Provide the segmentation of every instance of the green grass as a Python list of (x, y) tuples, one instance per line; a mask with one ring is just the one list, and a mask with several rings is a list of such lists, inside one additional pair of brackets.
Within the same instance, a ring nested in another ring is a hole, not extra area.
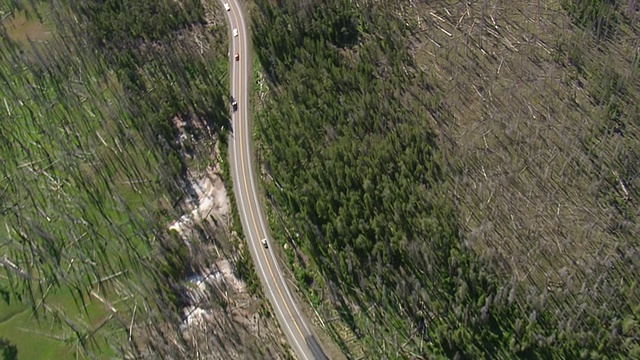
[[(0, 334), (18, 346), (19, 359), (69, 358), (91, 352), (103, 358), (114, 355), (107, 343), (124, 335), (123, 329), (112, 323), (119, 319), (128, 322), (134, 302), (143, 300), (130, 284), (153, 283), (153, 277), (143, 267), (153, 262), (154, 228), (163, 224), (160, 212), (169, 209), (174, 200), (160, 180), (165, 163), (141, 132), (132, 131), (139, 120), (125, 108), (126, 100), (118, 93), (122, 86), (105, 70), (106, 64), (77, 49), (66, 49), (57, 37), (50, 37), (48, 28), (35, 18), (21, 14), (6, 19), (9, 37), (17, 42), (15, 47), (2, 48), (0, 74), (4, 80), (0, 89), (3, 144), (0, 148), (0, 158), (3, 162), (3, 204), (8, 204), (0, 217), (3, 234), (0, 253), (29, 274), (32, 281), (24, 282), (6, 267), (0, 285), (15, 292), (10, 306), (0, 306)], [(92, 291), (114, 304), (120, 313), (111, 320), (107, 319), (111, 312), (91, 294)], [(78, 327), (81, 336), (86, 336), (86, 349), (80, 349), (70, 323)], [(99, 288), (97, 280), (120, 272), (124, 273)], [(27, 36), (48, 41), (32, 48), (25, 40)], [(27, 59), (21, 58), (20, 48), (31, 53)], [(105, 319), (108, 323), (94, 334)], [(31, 307), (38, 307), (37, 317)]]
[[(64, 331), (62, 326), (54, 321), (53, 314), (46, 313), (41, 305), (36, 315), (31, 307), (17, 299), (15, 295), (10, 295), (8, 303), (2, 302), (0, 308), (0, 336), (17, 346), (18, 350), (18, 359), (61, 359), (70, 357), (73, 347), (70, 341), (62, 338), (69, 338), (71, 334)], [(26, 49), (30, 49), (28, 41), (45, 41), (51, 37), (51, 31), (50, 24), (45, 24), (39, 21), (32, 13), (18, 12), (13, 16), (6, 18), (2, 24), (5, 28), (10, 39), (23, 45)], [(26, 85), (17, 85), (22, 79), (7, 67), (10, 63), (2, 62), (1, 72), (10, 79), (12, 93), (7, 93), (8, 88), (4, 86), (2, 110), (3, 117), (10, 121), (18, 121), (14, 124), (27, 133), (38, 134), (24, 116), (9, 115), (8, 110), (14, 105), (14, 101), (22, 101), (28, 95)], [(48, 296), (46, 305), (67, 311), (75, 309), (75, 304), (68, 289), (63, 289), (62, 293)], [(89, 318), (94, 318), (103, 311), (92, 304), (85, 309)], [(0, 285), (9, 285), (6, 279), (2, 279)], [(15, 154), (5, 152), (3, 156), (15, 156)], [(32, 136), (33, 142), (42, 140)], [(56, 340), (52, 336), (61, 337)], [(20, 96), (13, 91), (19, 91)], [(4, 176), (8, 174), (5, 169)]]
[[(11, 319), (0, 324), (0, 335), (15, 345), (18, 349), (18, 359), (58, 359), (69, 358), (71, 347), (59, 340), (54, 339), (44, 334), (50, 334), (52, 329), (46, 323), (41, 326), (31, 325), (30, 310), (24, 309), (21, 313), (17, 314)], [(61, 330), (54, 328), (54, 332)]]
[[(0, 321), (0, 336), (18, 347), (18, 359), (62, 359), (75, 357), (78, 344), (77, 339), (72, 331), (57, 320), (53, 313), (59, 311), (66, 313), (73, 313), (76, 308), (74, 301), (69, 292), (65, 289), (49, 297), (47, 304), (51, 307), (53, 312), (46, 314), (41, 310), (37, 318), (32, 308), (19, 302), (14, 299), (10, 304), (2, 303), (2, 321)], [(82, 313), (70, 319), (83, 324), (88, 328), (95, 328), (105, 318), (106, 313), (101, 304), (96, 301), (90, 301)], [(114, 355), (104, 338), (98, 337), (91, 346), (95, 347), (100, 359), (107, 359)]]
[[(0, 270), (0, 286), (10, 294), (11, 304), (0, 307), (0, 334), (18, 347), (19, 358), (36, 359), (86, 357), (122, 357), (124, 351), (154, 352), (149, 343), (173, 336), (178, 337), (178, 290), (190, 260), (182, 242), (166, 233), (166, 226), (182, 214), (181, 201), (185, 194), (183, 178), (188, 166), (195, 171), (204, 167), (203, 158), (186, 160), (171, 120), (178, 117), (198, 126), (186, 133), (197, 137), (212, 136), (228, 121), (226, 102), (226, 58), (220, 56), (226, 38), (216, 26), (204, 26), (201, 22), (203, 14), (199, 1), (182, 1), (183, 13), (166, 12), (152, 19), (150, 33), (131, 33), (131, 29), (112, 19), (136, 21), (134, 13), (105, 7), (88, 9), (96, 3), (86, 2), (76, 7), (64, 2), (31, 2), (0, 0), (3, 35), (0, 59), (0, 177), (3, 185), (0, 189), (0, 256), (7, 259)], [(116, 29), (121, 43), (98, 37), (106, 29)], [(140, 11), (154, 11), (157, 5), (137, 0)], [(175, 3), (168, 1), (156, 4), (163, 9), (175, 7)], [(195, 150), (199, 156), (209, 150), (204, 146)], [(130, 332), (136, 347), (126, 340)]]

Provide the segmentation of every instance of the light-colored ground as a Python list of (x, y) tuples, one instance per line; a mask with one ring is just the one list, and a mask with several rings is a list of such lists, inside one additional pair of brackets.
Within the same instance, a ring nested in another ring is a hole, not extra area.
[[(197, 270), (185, 281), (184, 306), (181, 310), (183, 320), (180, 326), (183, 338), (197, 352), (193, 354), (188, 349), (184, 349), (186, 356), (199, 359), (267, 359), (280, 358), (283, 352), (283, 337), (272, 318), (265, 317), (262, 311), (261, 301), (248, 293), (244, 281), (235, 276), (231, 259), (235, 253), (228, 241), (231, 215), (230, 203), (219, 165), (207, 165), (202, 172), (194, 170), (187, 175), (188, 196), (183, 202), (182, 207), (186, 211), (180, 218), (168, 225), (168, 230), (176, 232), (188, 248), (193, 262), (191, 267)], [(174, 123), (180, 131), (179, 141), (185, 141), (189, 135), (183, 131), (184, 122), (174, 119)], [(213, 148), (211, 159), (219, 159), (217, 143)]]
[(192, 195), (185, 207), (191, 210), (169, 226), (169, 230), (177, 231), (184, 239), (194, 235), (194, 224), (205, 222), (212, 222), (215, 224), (226, 224), (229, 218), (229, 201), (225, 187), (220, 176), (220, 172), (218, 166), (213, 167), (207, 167), (203, 174), (196, 175), (192, 175), (189, 183), (192, 188)]
[(28, 19), (23, 13), (15, 13), (9, 12), (7, 13), (0, 11), (0, 21), (4, 26), (10, 39), (16, 41), (27, 44), (30, 41), (43, 41), (51, 37), (51, 32), (49, 28), (35, 18)]
[(619, 148), (626, 148), (630, 138), (616, 135), (599, 136), (593, 150), (603, 154), (601, 165), (595, 165), (583, 149), (598, 130), (596, 122), (588, 119), (599, 119), (604, 116), (588, 95), (589, 81), (574, 74), (575, 70), (562, 59), (568, 56), (557, 50), (578, 43), (583, 44), (582, 56), (595, 64), (609, 62), (611, 68), (626, 69), (629, 65), (617, 65), (613, 59), (632, 59), (633, 56), (605, 56), (606, 52), (633, 52), (621, 41), (601, 45), (602, 51), (591, 51), (594, 41), (589, 35), (577, 41), (559, 1), (509, 2), (496, 1), (463, 3), (445, 0), (426, 4), (417, 4), (406, 10), (419, 29), (411, 38), (410, 51), (415, 55), (418, 65), (434, 77), (433, 83), (443, 84), (443, 108), (451, 117), (432, 123), (442, 138), (442, 147), (459, 161), (460, 174), (452, 181), (454, 195), (461, 208), (460, 220), (466, 231), (466, 239), (477, 252), (489, 258), (495, 257), (519, 281), (530, 281), (542, 285), (548, 282), (566, 288), (564, 279), (575, 276), (589, 278), (585, 271), (600, 262), (618, 259), (615, 245), (620, 240), (611, 228), (626, 226), (611, 203), (624, 200), (615, 173), (617, 165), (608, 159)]

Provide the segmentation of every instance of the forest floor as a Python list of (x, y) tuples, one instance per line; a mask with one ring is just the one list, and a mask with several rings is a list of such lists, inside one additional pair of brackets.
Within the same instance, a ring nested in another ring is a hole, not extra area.
[(640, 97), (637, 72), (638, 10), (621, 9), (627, 18), (620, 22), (613, 38), (600, 40), (587, 31), (573, 27), (570, 18), (558, 0), (501, 2), (491, 1), (464, 3), (442, 0), (425, 4), (411, 2), (404, 9), (406, 19), (415, 23), (417, 30), (411, 36), (410, 49), (419, 67), (431, 75), (444, 95), (442, 101), (454, 121), (447, 123), (433, 123), (451, 160), (451, 188), (461, 209), (460, 217), (470, 246), (485, 257), (499, 259), (505, 271), (518, 281), (546, 287), (554, 291), (574, 282), (579, 284), (601, 265), (618, 259), (621, 245), (638, 235), (636, 221), (640, 211), (630, 198), (639, 182), (634, 163), (638, 140), (633, 123), (634, 105)]

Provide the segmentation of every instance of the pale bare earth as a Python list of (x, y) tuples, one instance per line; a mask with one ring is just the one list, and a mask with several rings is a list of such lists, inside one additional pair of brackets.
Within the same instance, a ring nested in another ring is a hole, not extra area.
[(193, 190), (193, 194), (186, 207), (192, 211), (184, 215), (170, 226), (169, 230), (177, 231), (188, 244), (190, 242), (186, 238), (198, 235), (194, 233), (194, 224), (198, 224), (204, 222), (209, 222), (214, 224), (227, 224), (229, 217), (229, 201), (225, 187), (219, 175), (219, 169), (216, 164), (215, 168), (207, 167), (204, 174), (196, 175), (191, 175), (189, 181)]
[[(281, 354), (286, 353), (284, 338), (279, 329), (272, 318), (265, 317), (262, 301), (248, 293), (245, 282), (238, 278), (233, 271), (233, 261), (236, 251), (227, 249), (234, 247), (228, 241), (231, 215), (229, 199), (226, 188), (221, 178), (219, 165), (206, 167), (202, 173), (188, 175), (191, 196), (184, 203), (185, 214), (167, 227), (171, 231), (175, 231), (188, 247), (194, 263), (192, 267), (198, 269), (187, 279), (183, 299), (185, 305), (182, 309), (183, 320), (180, 326), (183, 338), (196, 353), (188, 355), (196, 359), (277, 359), (282, 358)], [(212, 159), (218, 158), (218, 148), (215, 144)]]
[[(221, 175), (220, 161), (224, 161), (220, 155), (216, 136), (201, 119), (175, 117), (172, 122), (179, 133), (177, 141), (183, 145), (190, 143), (195, 146), (195, 153), (184, 151), (183, 155), (187, 160), (206, 159), (210, 165), (201, 170), (192, 170), (198, 166), (189, 167), (187, 183), (190, 189), (190, 196), (182, 206), (186, 213), (168, 226), (170, 231), (175, 231), (188, 247), (192, 261), (191, 267), (197, 270), (187, 279), (183, 299), (181, 333), (189, 348), (182, 354), (189, 359), (284, 359), (283, 354), (289, 354), (288, 344), (273, 315), (268, 315), (268, 306), (263, 300), (248, 292), (245, 282), (234, 275), (234, 262), (243, 243), (232, 230), (232, 217), (228, 193)], [(225, 34), (223, 14), (210, 2), (203, 2), (207, 27), (208, 32)], [(194, 34), (193, 38), (186, 39), (202, 53), (212, 50), (199, 38), (205, 34)], [(202, 137), (194, 137), (188, 132), (189, 127)]]

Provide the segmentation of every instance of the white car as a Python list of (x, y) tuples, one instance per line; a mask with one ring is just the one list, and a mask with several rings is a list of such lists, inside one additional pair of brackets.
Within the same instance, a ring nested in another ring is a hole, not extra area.
[(235, 28), (233, 30), (233, 36), (236, 37), (238, 36), (238, 30), (239, 29)]
[(224, 7), (226, 11), (230, 11), (230, 7), (228, 3), (224, 3)]
[(264, 248), (267, 249), (268, 249), (268, 245), (267, 240), (266, 238), (263, 238), (261, 242), (262, 242)]

